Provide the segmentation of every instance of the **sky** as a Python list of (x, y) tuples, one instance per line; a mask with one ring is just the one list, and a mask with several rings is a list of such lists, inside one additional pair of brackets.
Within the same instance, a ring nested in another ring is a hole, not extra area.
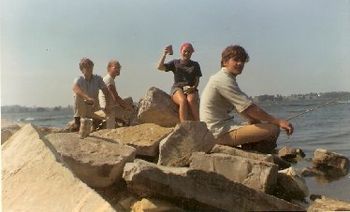
[(115, 79), (118, 92), (122, 97), (131, 96), (136, 103), (150, 87), (155, 86), (169, 93), (173, 80), (173, 74), (158, 71), (156, 67), (165, 46), (172, 44), (174, 49), (174, 55), (167, 57), (166, 61), (179, 58), (179, 46), (184, 42), (191, 42), (196, 50), (191, 59), (199, 62), (203, 76), (200, 81), (199, 90), (202, 91), (211, 75), (215, 74), (220, 68), (221, 51), (228, 45), (235, 44), (243, 46), (251, 57), (237, 81), (241, 89), (250, 96), (266, 94), (279, 94), (286, 95), (311, 92), (350, 91), (350, 0), (221, 0), (217, 1), (201, 0), (152, 0), (148, 1), (142, 0), (62, 0), (58, 1), (40, 0), (1, 0), (1, 105), (54, 106), (72, 104), (73, 98), (72, 88), (73, 80), (81, 74), (78, 64), (81, 57), (88, 57), (95, 62), (94, 73), (102, 76), (106, 75), (106, 65), (110, 59), (118, 59), (122, 66), (121, 75)]

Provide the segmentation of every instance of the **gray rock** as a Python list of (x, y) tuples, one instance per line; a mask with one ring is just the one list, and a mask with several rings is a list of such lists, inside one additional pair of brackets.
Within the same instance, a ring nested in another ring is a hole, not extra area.
[(291, 163), (287, 161), (286, 161), (278, 156), (278, 155), (273, 154), (272, 156), (273, 158), (273, 162), (278, 165), (279, 169), (281, 170), (291, 167)]
[(174, 128), (168, 128), (162, 127), (152, 123), (146, 123), (138, 125), (135, 126), (118, 128), (116, 129), (108, 129), (97, 131), (90, 135), (94, 136), (111, 139), (117, 142), (128, 145), (133, 146), (136, 150), (136, 155), (147, 156), (155, 157), (158, 156), (159, 150), (159, 145), (160, 141), (170, 133)]
[(136, 150), (132, 147), (108, 141), (104, 139), (92, 137), (88, 137), (84, 139), (80, 139), (78, 134), (74, 133), (58, 133), (46, 136), (46, 138), (53, 146), (59, 154), (63, 162), (71, 169), (74, 174), (91, 187), (106, 187), (121, 179), (123, 168), (126, 162), (133, 161)]
[(134, 109), (130, 111), (125, 109), (122, 107), (118, 105), (117, 105), (115, 109), (116, 111), (116, 119), (120, 121), (121, 121), (128, 126), (137, 124), (137, 108), (134, 108), (134, 103), (132, 97), (128, 97), (123, 99), (130, 107), (131, 105)]
[(339, 175), (345, 175), (348, 173), (349, 167), (349, 159), (346, 157), (340, 154), (333, 152), (331, 152), (325, 149), (317, 149), (314, 151), (314, 155), (312, 161), (315, 167), (319, 169), (327, 171), (330, 169), (337, 173)]
[(264, 154), (255, 152), (251, 152), (245, 151), (237, 148), (221, 145), (217, 145), (217, 144), (212, 148), (211, 153), (222, 153), (231, 155), (236, 156), (238, 156), (250, 159), (261, 161), (270, 162), (274, 163), (278, 165), (279, 169), (285, 169), (290, 167), (291, 165), (289, 162), (285, 161), (276, 155), (268, 154)]
[(33, 125), (27, 124), (12, 136), (2, 147), (2, 211), (107, 211), (115, 211), (110, 204), (92, 189), (72, 174), (70, 170), (57, 161), (57, 154), (46, 141), (41, 139), (42, 135)]
[(168, 166), (185, 166), (189, 165), (190, 161), (191, 154), (194, 152), (209, 152), (214, 145), (214, 138), (211, 132), (207, 128), (206, 124), (204, 122), (194, 121), (186, 121), (179, 124), (174, 128), (173, 132), (166, 137), (162, 140), (159, 146), (160, 151), (159, 156), (158, 164)]
[(315, 199), (311, 204), (307, 210), (309, 212), (314, 212), (333, 211), (350, 211), (350, 202), (347, 202), (334, 199), (323, 196), (320, 197), (322, 198)]
[(218, 209), (230, 211), (275, 210), (303, 210), (303, 208), (259, 191), (254, 190), (239, 183), (234, 182), (214, 172), (207, 172), (200, 170), (195, 170), (183, 167), (168, 167), (160, 166), (144, 161), (136, 159), (133, 163), (127, 163), (124, 169), (123, 177), (127, 183), (129, 189), (134, 192), (143, 197), (153, 196), (169, 198), (175, 201), (186, 202), (188, 201), (200, 205), (199, 207), (204, 208), (209, 207), (213, 210)]
[(273, 157), (271, 154), (264, 154), (249, 152), (236, 148), (231, 147), (222, 145), (216, 145), (212, 148), (211, 153), (222, 153), (231, 155), (236, 156), (238, 156), (246, 158), (255, 160), (268, 162), (272, 163), (274, 162)]
[(12, 135), (20, 129), (20, 126), (16, 124), (12, 124), (14, 125), (11, 125), (4, 127), (1, 128), (1, 144), (2, 144), (8, 140)]
[(299, 148), (289, 147), (291, 146), (286, 146), (282, 148), (278, 151), (278, 156), (285, 160), (289, 161), (290, 162), (297, 162), (298, 159), (303, 158), (305, 157), (305, 153)]
[(309, 195), (309, 191), (305, 181), (291, 166), (290, 168), (283, 170), (282, 170), (278, 172), (277, 183), (277, 187), (276, 196), (288, 200), (296, 199), (297, 200), (302, 200)]
[(190, 168), (213, 172), (220, 174), (231, 180), (235, 182), (241, 183), (246, 186), (267, 193), (272, 193), (274, 187), (277, 181), (277, 175), (278, 167), (273, 163), (266, 162), (244, 158), (239, 156), (234, 156), (226, 154), (219, 153), (207, 154), (198, 152), (192, 154)]
[(164, 127), (172, 127), (179, 123), (178, 112), (178, 108), (176, 104), (172, 101), (170, 95), (159, 89), (155, 87), (151, 87), (147, 92), (145, 96), (139, 101), (138, 118), (140, 123), (154, 123)]

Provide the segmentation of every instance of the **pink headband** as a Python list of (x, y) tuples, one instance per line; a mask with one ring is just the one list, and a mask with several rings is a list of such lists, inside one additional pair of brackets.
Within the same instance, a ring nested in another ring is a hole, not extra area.
[(188, 43), (183, 43), (180, 48), (180, 52), (182, 52), (183, 49), (187, 47), (189, 47), (192, 51), (193, 52), (194, 52), (194, 48), (193, 48), (192, 44), (187, 42)]

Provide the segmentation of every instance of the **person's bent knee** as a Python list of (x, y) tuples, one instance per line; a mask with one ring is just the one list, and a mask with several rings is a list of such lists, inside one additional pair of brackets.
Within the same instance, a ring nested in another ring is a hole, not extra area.
[(271, 124), (270, 132), (271, 130), (271, 136), (277, 139), (280, 133), (280, 128), (278, 126)]

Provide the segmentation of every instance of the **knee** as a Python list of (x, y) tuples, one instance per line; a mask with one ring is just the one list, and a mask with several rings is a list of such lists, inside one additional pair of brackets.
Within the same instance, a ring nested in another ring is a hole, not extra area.
[(270, 134), (272, 138), (277, 139), (280, 133), (280, 128), (278, 126), (271, 124), (270, 123), (269, 130)]
[(187, 98), (188, 103), (191, 105), (197, 105), (198, 104), (198, 100), (197, 96), (193, 95), (189, 95)]
[(187, 99), (184, 97), (180, 97), (178, 101), (179, 102), (179, 106), (182, 107), (186, 107), (187, 105)]

